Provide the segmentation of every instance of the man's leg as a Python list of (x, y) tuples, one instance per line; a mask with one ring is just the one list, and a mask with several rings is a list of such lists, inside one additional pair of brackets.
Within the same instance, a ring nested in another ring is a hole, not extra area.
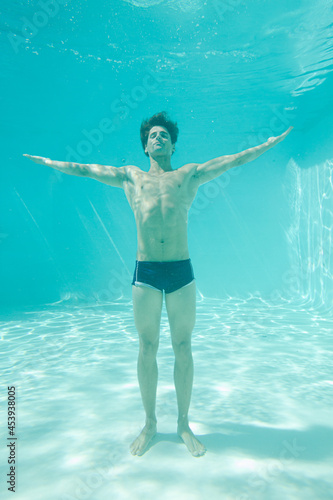
[(198, 441), (189, 427), (188, 418), (188, 412), (190, 403), (193, 381), (193, 362), (191, 346), (191, 335), (195, 324), (196, 306), (196, 285), (194, 280), (192, 283), (174, 292), (166, 294), (165, 298), (170, 327), (173, 349), (175, 354), (174, 377), (178, 406), (178, 433), (183, 440), (193, 456), (202, 456), (205, 452), (205, 448), (203, 444)]
[(156, 358), (159, 342), (159, 337), (161, 313), (163, 301), (163, 292), (144, 286), (136, 286), (132, 285), (133, 306), (135, 325), (139, 335), (139, 352), (137, 369), (138, 377), (142, 400), (146, 415), (146, 425), (131, 446), (131, 451), (133, 455), (142, 455), (144, 452), (149, 442), (156, 433), (156, 416), (155, 412), (157, 383), (158, 373)]

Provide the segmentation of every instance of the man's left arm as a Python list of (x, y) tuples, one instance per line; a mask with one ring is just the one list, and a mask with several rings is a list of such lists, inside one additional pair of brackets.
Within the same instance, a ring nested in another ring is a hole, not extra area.
[(289, 134), (293, 127), (289, 127), (288, 130), (279, 136), (275, 137), (271, 137), (264, 143), (260, 145), (235, 154), (222, 156), (197, 165), (195, 177), (196, 177), (200, 185), (216, 178), (231, 168), (242, 165), (254, 160), (262, 154), (283, 140)]

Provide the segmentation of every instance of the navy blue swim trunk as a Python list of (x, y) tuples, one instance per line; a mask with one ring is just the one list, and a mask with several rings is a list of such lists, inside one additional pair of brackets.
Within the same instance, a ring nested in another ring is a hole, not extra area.
[(195, 279), (191, 262), (191, 258), (186, 260), (174, 261), (140, 261), (136, 260), (136, 264), (133, 278), (132, 285), (139, 286), (141, 285), (157, 289), (161, 291), (165, 290), (165, 293), (171, 293), (191, 283)]

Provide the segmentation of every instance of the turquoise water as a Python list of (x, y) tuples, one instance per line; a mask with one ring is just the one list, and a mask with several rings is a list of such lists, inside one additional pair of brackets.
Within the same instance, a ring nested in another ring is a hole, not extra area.
[[(332, 146), (332, 3), (323, 0), (286, 2), (229, 0), (223, 1), (140, 0), (35, 2), (22, 0), (0, 5), (2, 139), (0, 248), (1, 354), (1, 498), (11, 498), (7, 488), (7, 386), (16, 386), (17, 416), (17, 480), (16, 500), (196, 499), (255, 500), (327, 500), (332, 498), (332, 296), (333, 151)], [(140, 120), (164, 109), (178, 122), (180, 133), (172, 168), (248, 149), (295, 126), (288, 138), (255, 161), (232, 170), (200, 188), (189, 214), (189, 248), (197, 283), (197, 320), (193, 334), (194, 382), (190, 412), (191, 427), (208, 449), (204, 457), (193, 459), (176, 435), (177, 404), (173, 382), (173, 355), (165, 307), (162, 314), (157, 401), (158, 434), (143, 457), (132, 457), (128, 446), (143, 427), (144, 416), (136, 374), (138, 343), (132, 312), (131, 286), (136, 250), (135, 220), (123, 192), (92, 180), (69, 176), (26, 160), (24, 153), (83, 163), (134, 164), (147, 171), (150, 167), (139, 140)]]

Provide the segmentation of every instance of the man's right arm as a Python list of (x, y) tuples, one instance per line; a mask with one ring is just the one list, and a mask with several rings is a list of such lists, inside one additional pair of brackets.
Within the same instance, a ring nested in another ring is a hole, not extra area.
[(56, 161), (42, 157), (23, 154), (36, 163), (46, 165), (66, 174), (91, 178), (109, 185), (122, 188), (124, 180), (127, 180), (127, 172), (126, 167), (116, 167), (97, 164), (84, 164), (68, 162)]

